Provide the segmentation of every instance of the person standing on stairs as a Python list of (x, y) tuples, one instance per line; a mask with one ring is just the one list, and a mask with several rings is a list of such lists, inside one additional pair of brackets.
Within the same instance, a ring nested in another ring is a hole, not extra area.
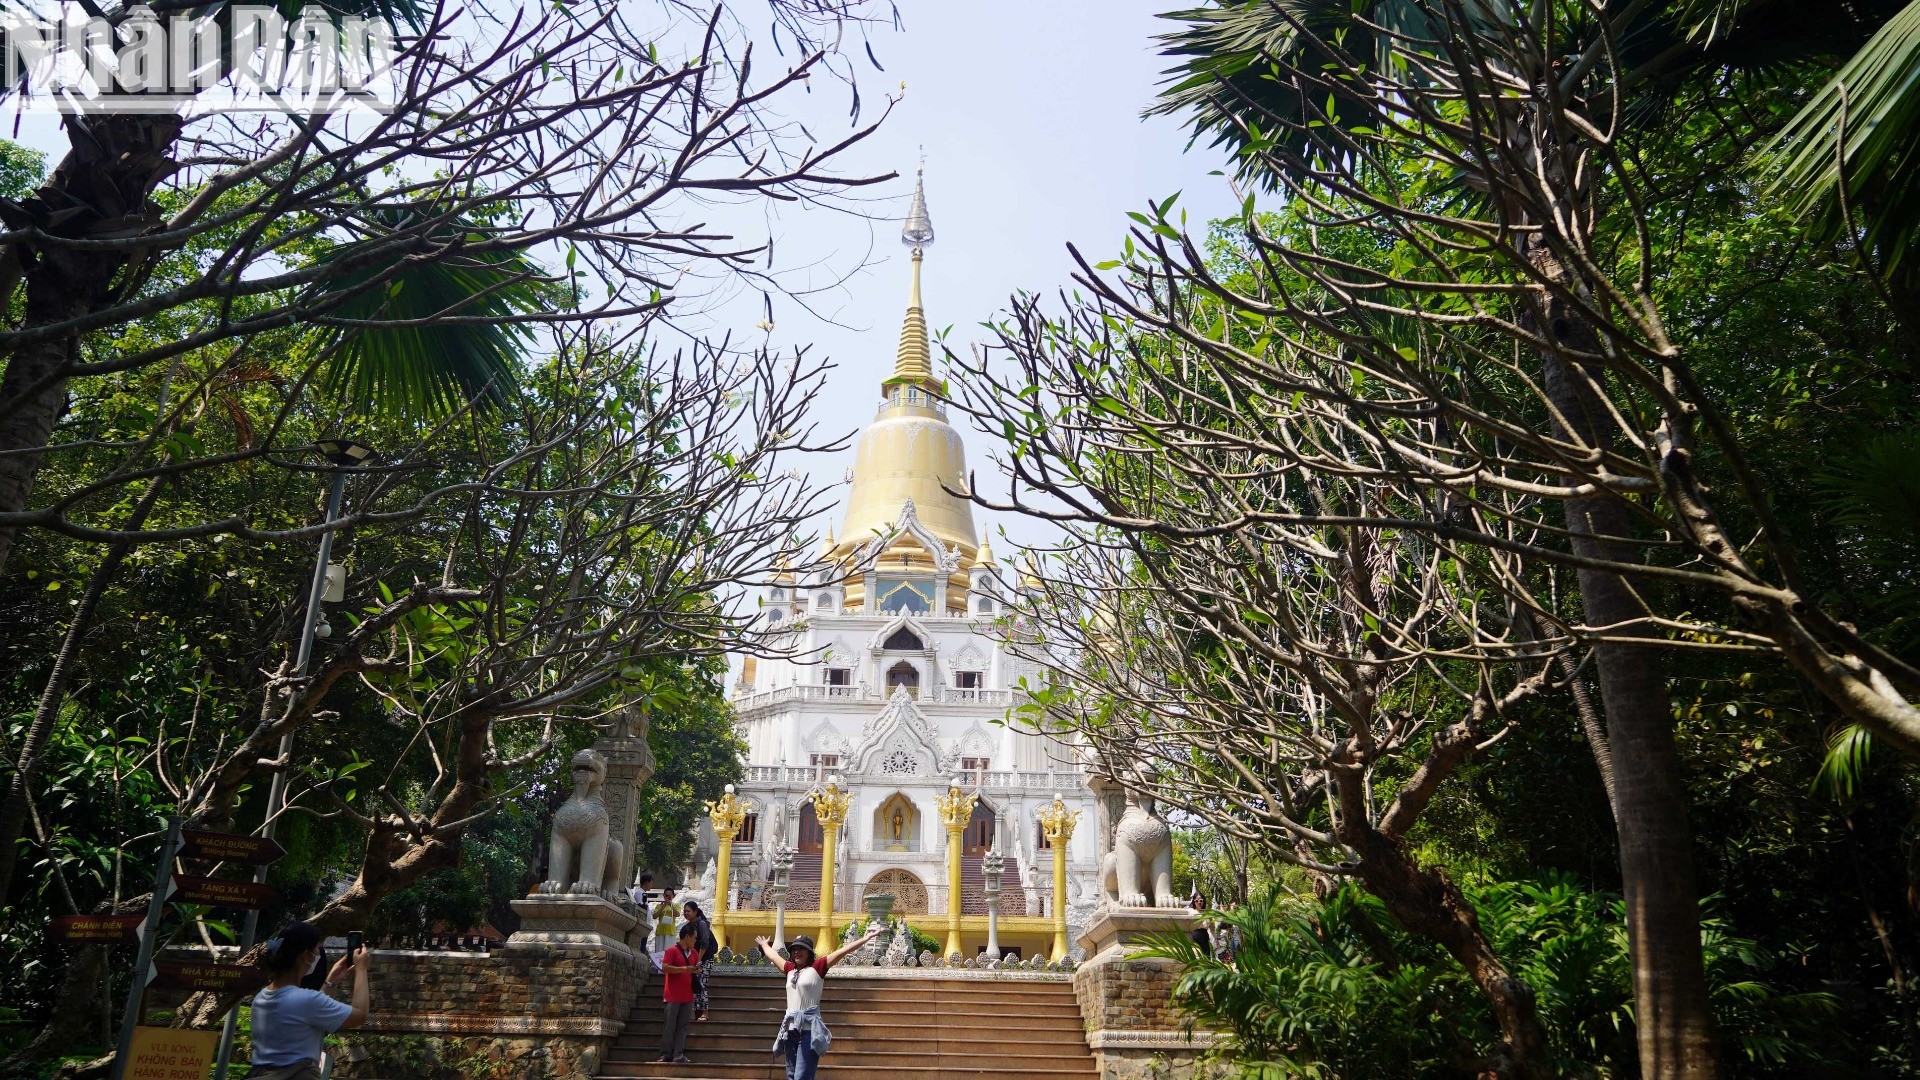
[(718, 947), (710, 922), (696, 902), (687, 900), (683, 908), (683, 918), (697, 929), (696, 945), (703, 959), (699, 968), (693, 975), (695, 1002), (693, 1020), (704, 1021), (708, 1018), (709, 1001), (708, 990), (708, 977), (713, 966)]
[(787, 1080), (814, 1080), (820, 1057), (831, 1044), (831, 1034), (818, 1012), (826, 973), (844, 957), (877, 938), (883, 929), (876, 926), (863, 936), (818, 959), (812, 939), (802, 934), (788, 944), (788, 957), (782, 957), (773, 947), (769, 938), (760, 937), (755, 940), (765, 956), (786, 975), (786, 1010), (773, 1048), (775, 1055), (785, 1057)]
[(698, 928), (689, 922), (679, 928), (678, 943), (665, 949), (662, 960), (664, 1009), (661, 1054), (655, 1061), (666, 1063), (688, 1063), (684, 1052), (686, 1036), (695, 1008), (694, 978), (703, 959), (697, 944)]

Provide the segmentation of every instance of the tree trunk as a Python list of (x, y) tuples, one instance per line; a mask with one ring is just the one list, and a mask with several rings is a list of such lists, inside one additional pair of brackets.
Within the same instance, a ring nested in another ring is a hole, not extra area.
[[(175, 166), (168, 155), (184, 121), (176, 116), (68, 117), (70, 149), (45, 185), (25, 205), (26, 218), (54, 235), (81, 238), (107, 233), (122, 234), (142, 224), (162, 221), (150, 195)], [(0, 513), (25, 510), (52, 430), (65, 405), (67, 377), (60, 375), (77, 343), (70, 334), (24, 343), (7, 357), (5, 375), (0, 377)], [(44, 245), (27, 258), (25, 270), (26, 300), (22, 329), (57, 326), (111, 303), (116, 282), (127, 263), (126, 253), (80, 250)], [(4, 571), (17, 528), (0, 527), (0, 572)]]
[(1534, 991), (1523, 981), (1511, 976), (1484, 937), (1474, 908), (1454, 883), (1441, 874), (1415, 866), (1397, 842), (1365, 825), (1342, 831), (1342, 839), (1358, 854), (1358, 878), (1380, 900), (1403, 929), (1436, 942), (1464, 968), (1488, 1002), (1502, 1034), (1503, 1046), (1488, 1066), (1496, 1076), (1518, 1080), (1545, 1080), (1554, 1076), (1551, 1049), (1536, 1011)]
[[(1703, 1080), (1717, 1075), (1713, 1025), (1701, 951), (1698, 898), (1684, 785), (1675, 746), (1661, 653), (1647, 648), (1601, 642), (1594, 653), (1614, 775), (1612, 798), (1618, 835), (1635, 995), (1639, 1061), (1644, 1080)], [(1627, 508), (1605, 495), (1567, 501), (1566, 516), (1573, 552), (1584, 557), (1630, 563), (1635, 557)], [(1582, 569), (1578, 575), (1586, 625), (1630, 633), (1645, 615), (1629, 583), (1619, 575)], [(1555, 405), (1579, 430), (1569, 434), (1589, 446), (1603, 446), (1584, 376), (1561, 357), (1545, 357), (1545, 389)]]

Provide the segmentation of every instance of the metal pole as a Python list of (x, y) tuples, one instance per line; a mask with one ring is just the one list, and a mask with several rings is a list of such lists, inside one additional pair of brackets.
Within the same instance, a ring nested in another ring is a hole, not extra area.
[(136, 961), (119, 1032), (113, 1075), (118, 1080), (124, 1078), (130, 1056), (135, 1029), (139, 1025), (145, 985), (154, 950), (154, 943), (163, 914), (175, 856), (179, 848), (182, 819), (176, 816), (168, 818), (168, 830), (160, 852), (146, 919), (142, 924)]
[[(312, 653), (335, 532), (329, 529), (321, 536), (297, 653), (294, 678), (305, 675)], [(278, 814), (283, 806), (287, 784), (288, 759), (294, 744), (294, 733), (290, 730), (280, 738), (276, 759), (283, 763), (271, 776), (265, 818), (259, 834), (270, 839), (275, 835)], [(226, 1080), (237, 1026), (237, 1007), (228, 1010), (224, 1020), (212, 1080)], [(325, 523), (330, 526), (338, 520), (348, 473), (342, 469), (333, 475), (326, 502)], [(246, 912), (239, 947), (243, 956), (256, 942), (260, 911), (251, 909)], [(266, 882), (269, 866), (261, 865), (255, 868), (253, 880), (260, 883)]]

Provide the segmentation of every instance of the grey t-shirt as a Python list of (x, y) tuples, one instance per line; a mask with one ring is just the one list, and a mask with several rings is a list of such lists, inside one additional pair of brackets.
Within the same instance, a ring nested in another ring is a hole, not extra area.
[(251, 1025), (253, 1048), (251, 1063), (254, 1068), (287, 1066), (305, 1061), (318, 1064), (322, 1058), (324, 1036), (339, 1029), (352, 1014), (351, 1006), (317, 991), (297, 987), (269, 988), (259, 991), (252, 1000)]

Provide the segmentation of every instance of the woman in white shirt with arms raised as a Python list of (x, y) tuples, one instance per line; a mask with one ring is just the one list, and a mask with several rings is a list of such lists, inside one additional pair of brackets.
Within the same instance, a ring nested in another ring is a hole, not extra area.
[(252, 1058), (247, 1080), (319, 1080), (325, 1035), (362, 1026), (369, 1012), (370, 998), (368, 979), (370, 956), (364, 947), (342, 957), (327, 974), (327, 986), (334, 986), (352, 972), (351, 1005), (320, 991), (305, 989), (297, 985), (317, 965), (323, 954), (321, 934), (303, 921), (289, 924), (267, 943), (262, 962), (270, 977), (269, 985), (254, 996), (251, 1010)]
[(805, 935), (794, 938), (787, 947), (790, 959), (781, 957), (766, 937), (757, 938), (756, 942), (768, 959), (786, 974), (786, 1009), (773, 1051), (785, 1057), (788, 1080), (813, 1080), (820, 1056), (830, 1045), (831, 1035), (819, 1014), (824, 976), (842, 958), (878, 937), (881, 928), (875, 928), (859, 939), (849, 942), (826, 956), (817, 958), (812, 940)]

